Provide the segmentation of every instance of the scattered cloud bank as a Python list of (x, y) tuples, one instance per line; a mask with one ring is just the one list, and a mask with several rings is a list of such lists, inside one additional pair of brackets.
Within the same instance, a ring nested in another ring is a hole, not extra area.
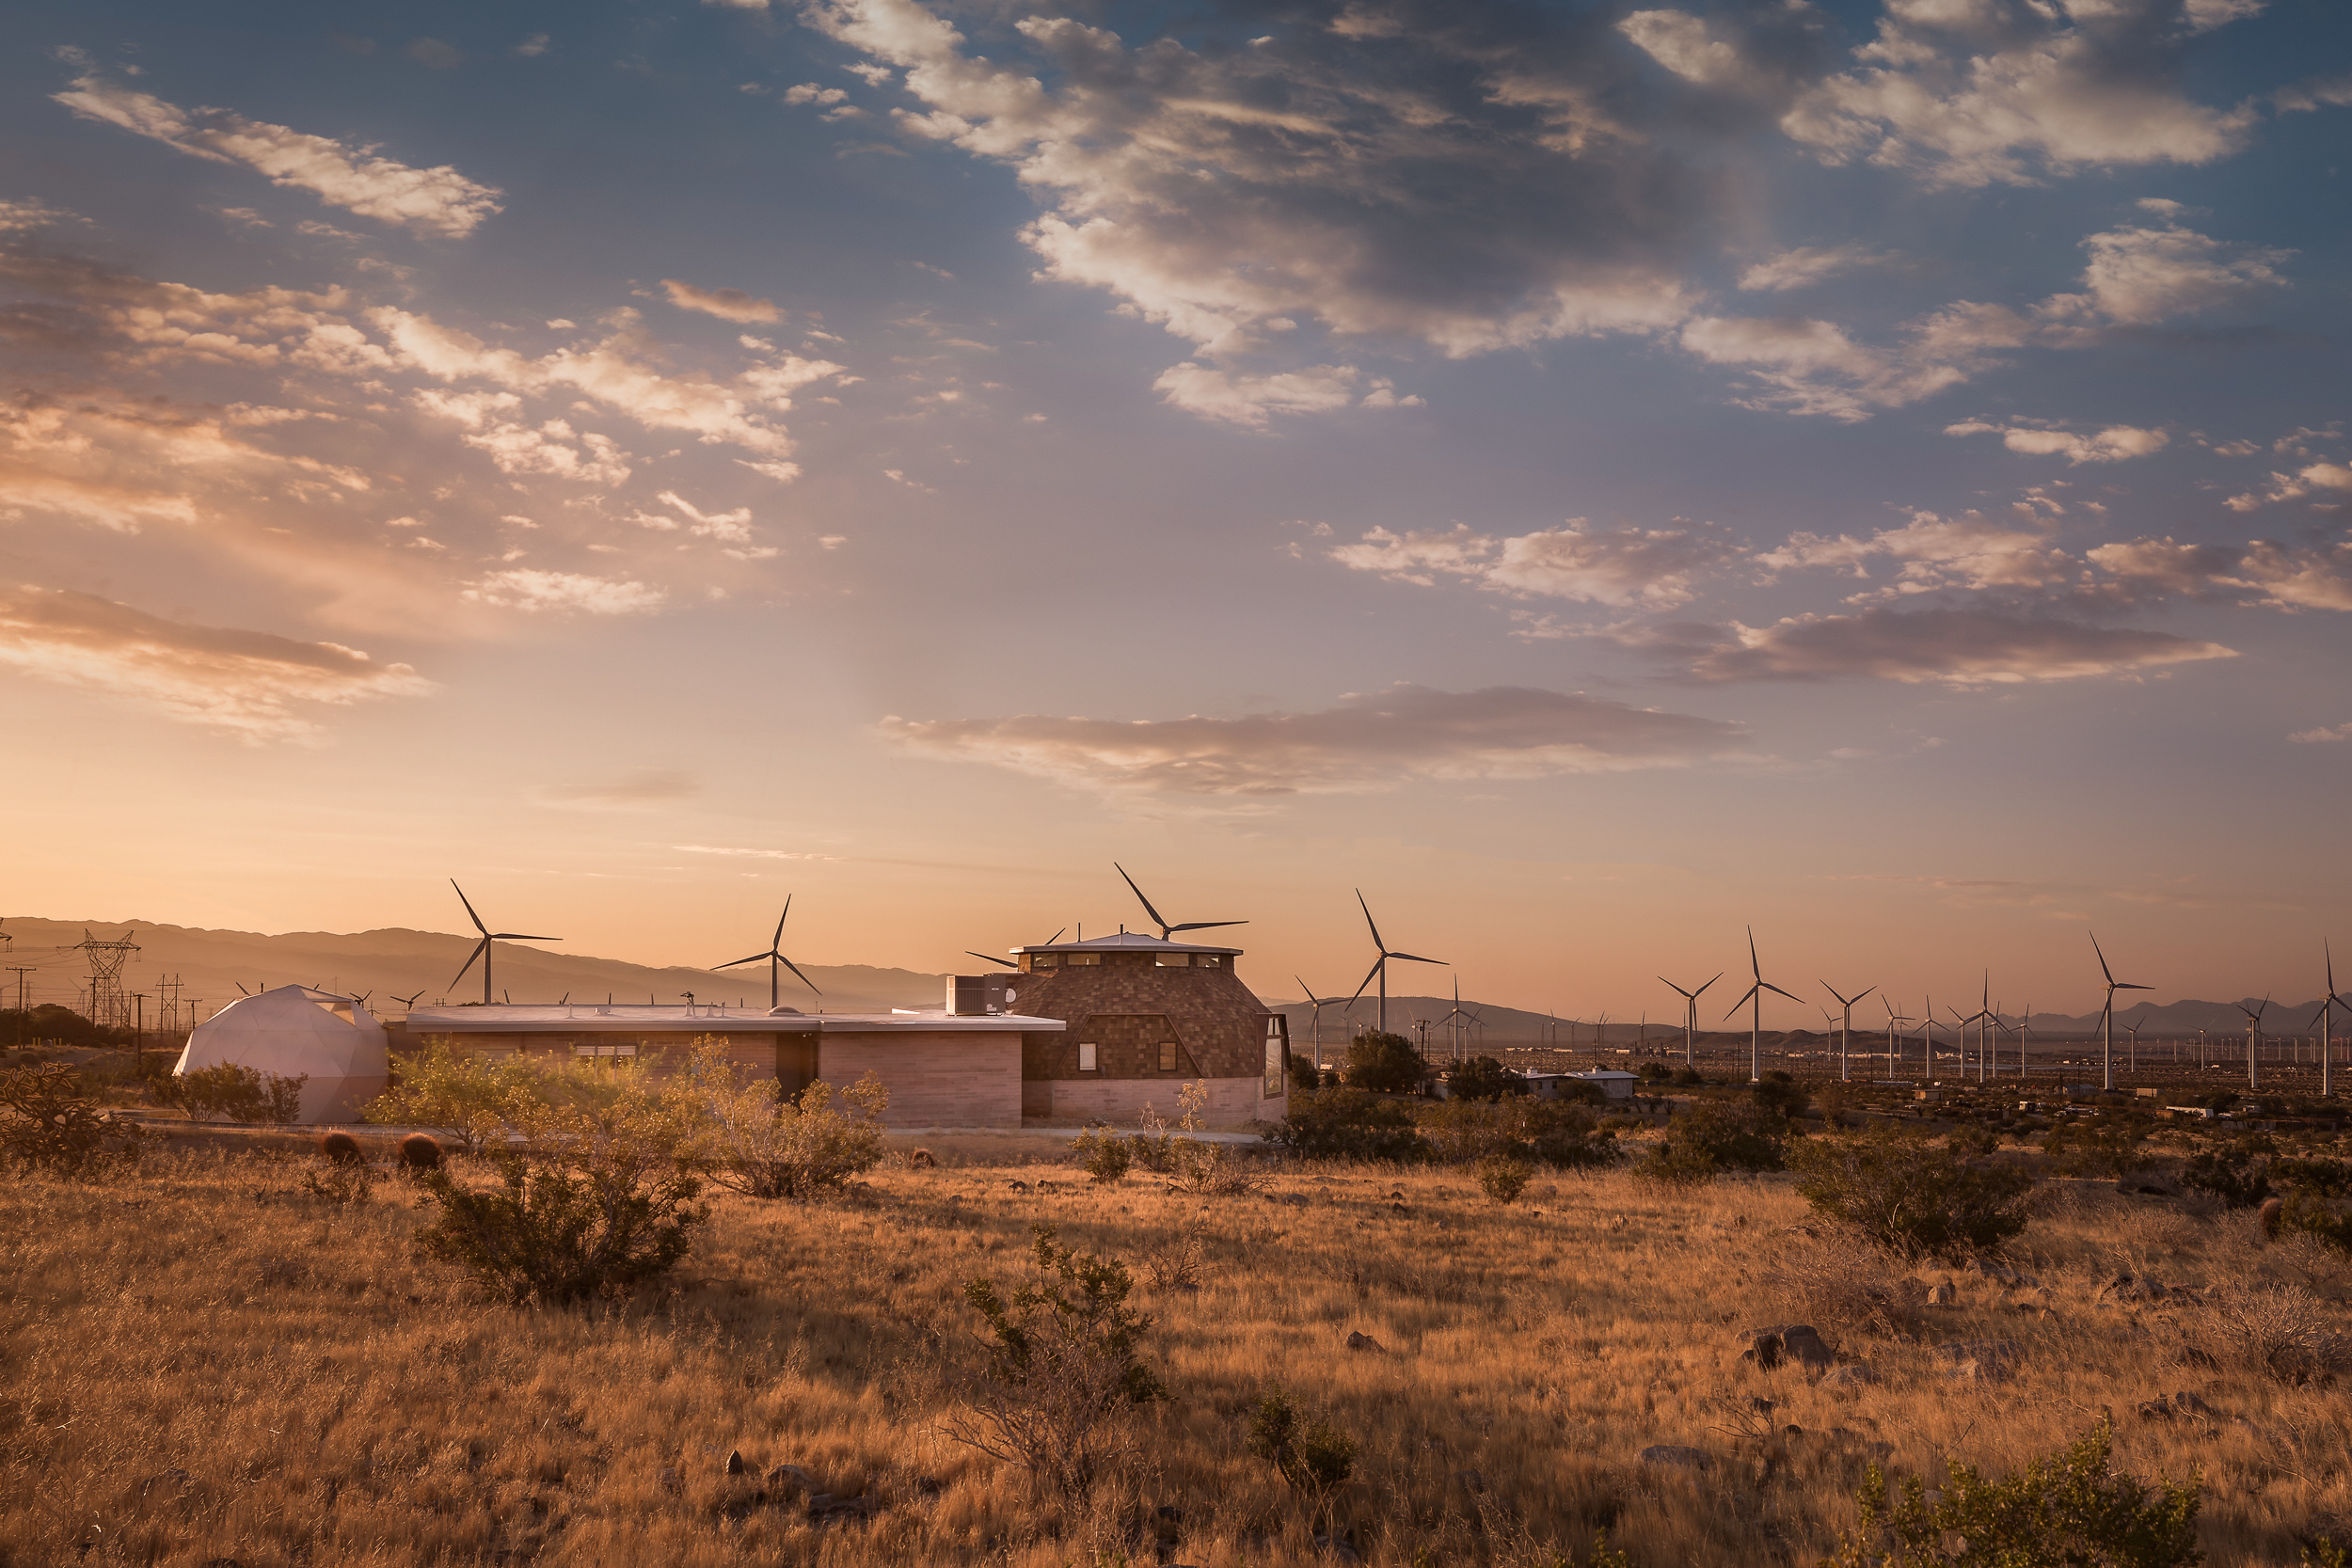
[(224, 730), (250, 742), (314, 739), (319, 727), (297, 714), (299, 705), (345, 705), (370, 698), (422, 695), (437, 689), (406, 664), (381, 664), (363, 652), (333, 643), (303, 641), (258, 631), (199, 626), (159, 617), (111, 600), (79, 592), (25, 587), (0, 591), (0, 663), (27, 675), (130, 698), (176, 721)]
[(2117, 462), (2153, 454), (2166, 447), (2169, 438), (2164, 431), (2116, 425), (2087, 435), (2053, 427), (2026, 424), (2002, 425), (1979, 421), (1965, 421), (1947, 426), (1944, 434), (1956, 436), (1987, 434), (2001, 435), (2006, 450), (2026, 454), (2065, 456), (2071, 465)]
[(632, 810), (684, 800), (698, 794), (702, 785), (696, 775), (688, 771), (650, 769), (639, 771), (617, 780), (600, 783), (539, 786), (532, 795), (540, 804), (580, 810)]
[(579, 611), (602, 616), (639, 613), (659, 608), (667, 596), (661, 589), (642, 582), (565, 572), (523, 568), (490, 573), (464, 591), (463, 598), (485, 605), (532, 611)]
[(1877, 557), (1899, 562), (1897, 578), (1883, 593), (1899, 597), (1944, 590), (2036, 589), (2064, 580), (2075, 567), (2070, 557), (2054, 547), (2042, 527), (2022, 527), (1974, 514), (1952, 517), (1919, 510), (1904, 525), (1858, 538), (1848, 533), (1830, 537), (1802, 531), (1781, 546), (1754, 559), (1769, 572), (1805, 567), (1836, 567), (1867, 579), (1866, 562)]
[(1512, 778), (1679, 766), (1736, 751), (1747, 736), (1737, 724), (1549, 690), (1502, 686), (1458, 693), (1402, 683), (1380, 693), (1351, 697), (1322, 712), (1132, 721), (1034, 715), (937, 721), (886, 718), (881, 733), (898, 746), (942, 758), (987, 763), (1066, 784), (1119, 792), (1248, 797), (1384, 791), (1415, 778)]
[(1522, 597), (1542, 596), (1624, 608), (1671, 610), (1693, 598), (1696, 575), (1733, 554), (1728, 543), (1684, 530), (1592, 530), (1585, 518), (1572, 518), (1557, 529), (1501, 538), (1475, 533), (1462, 524), (1446, 532), (1368, 531), (1357, 544), (1331, 548), (1329, 557), (1351, 568), (1428, 587), (1442, 576), (1468, 579), (1486, 589)]
[(2316, 744), (2352, 740), (2352, 721), (2338, 725), (2291, 733), (2286, 738), (2292, 743), (2302, 744)]
[(2031, 683), (2156, 673), (2183, 663), (2236, 657), (2234, 651), (2217, 644), (2149, 630), (2097, 627), (2061, 620), (1969, 610), (1867, 610), (1852, 615), (1803, 615), (1760, 627), (1733, 625), (1734, 641), (1701, 654), (1689, 669), (1701, 681), (1807, 680), (1857, 677), (1965, 687)]
[(474, 182), (448, 165), (422, 169), (374, 155), (373, 149), (358, 148), (217, 108), (184, 109), (88, 72), (53, 98), (79, 115), (119, 127), (207, 161), (250, 166), (279, 185), (308, 190), (328, 204), (398, 227), (451, 237), (465, 237), (500, 210), (500, 189)]
[(772, 302), (734, 288), (706, 289), (676, 279), (664, 278), (660, 281), (670, 303), (677, 308), (743, 324), (773, 324), (783, 319), (782, 309)]

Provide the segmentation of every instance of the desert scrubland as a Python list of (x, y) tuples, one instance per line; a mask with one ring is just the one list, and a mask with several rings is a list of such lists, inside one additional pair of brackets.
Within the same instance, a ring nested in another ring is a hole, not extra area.
[[(1200, 1196), (1144, 1172), (1095, 1185), (1056, 1141), (1007, 1136), (930, 1140), (937, 1166), (911, 1166), (903, 1138), (860, 1186), (798, 1203), (716, 1194), (684, 1266), (631, 1301), (566, 1309), (485, 1306), (454, 1269), (418, 1256), (419, 1191), (388, 1173), (356, 1204), (319, 1193), (325, 1161), (278, 1149), (169, 1148), (88, 1181), (25, 1174), (0, 1187), (0, 1559), (8, 1563), (937, 1563), (1303, 1562), (1583, 1564), (1601, 1532), (1635, 1564), (1812, 1563), (1837, 1548), (1867, 1465), (1933, 1478), (1948, 1459), (2006, 1474), (2113, 1417), (2116, 1465), (2140, 1479), (2201, 1481), (2200, 1543), (2215, 1563), (2296, 1563), (2316, 1538), (2352, 1535), (2352, 1421), (2332, 1381), (2283, 1378), (2263, 1365), (2248, 1324), (2320, 1337), (2344, 1326), (2345, 1259), (2308, 1239), (2267, 1240), (2252, 1212), (2120, 1194), (2112, 1181), (2045, 1181), (2034, 1222), (2003, 1256), (2032, 1283), (1896, 1263), (1824, 1227), (1781, 1174), (1661, 1187), (1620, 1170), (1538, 1175), (1515, 1205), (1495, 1204), (1464, 1171), (1343, 1164), (1276, 1166), (1255, 1193)], [(1125, 1261), (1153, 1325), (1140, 1344), (1171, 1397), (1136, 1413), (1133, 1455), (1080, 1499), (1033, 1488), (1028, 1475), (953, 1440), (945, 1425), (983, 1360), (967, 1281), (1022, 1282), (1040, 1223), (1078, 1251)], [(1271, 1385), (1359, 1445), (1350, 1478), (1318, 1504), (1248, 1449), (1252, 1402)], [(1867, 1363), (1875, 1384), (1740, 1360), (1742, 1328), (1812, 1322), (1844, 1364)], [(1935, 1345), (2009, 1340), (1993, 1377), (1955, 1370)], [(1702, 1449), (1705, 1468), (1643, 1462), (1659, 1445)], [(2141, 1402), (2186, 1391), (2202, 1403), (2181, 1415), (2141, 1415)], [(2174, 1286), (2153, 1301), (2117, 1276)], [(1952, 1303), (1916, 1306), (1948, 1276)]]

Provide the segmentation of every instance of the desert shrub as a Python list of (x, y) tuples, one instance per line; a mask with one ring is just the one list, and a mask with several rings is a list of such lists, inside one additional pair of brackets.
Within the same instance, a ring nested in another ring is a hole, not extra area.
[(1095, 1183), (1103, 1185), (1116, 1184), (1123, 1179), (1134, 1162), (1134, 1149), (1128, 1140), (1110, 1131), (1088, 1131), (1073, 1142), (1073, 1148), (1080, 1157), (1082, 1166)]
[(689, 1120), (693, 1154), (718, 1184), (748, 1196), (766, 1198), (803, 1198), (838, 1188), (879, 1164), (886, 1152), (882, 1118), (888, 1089), (870, 1072), (841, 1092), (818, 1079), (789, 1099), (774, 1076), (743, 1074), (723, 1042), (707, 1037), (696, 1042), (687, 1070), (672, 1080), (665, 1098)]
[(2285, 1189), (2276, 1228), (2278, 1234), (2304, 1234), (2341, 1252), (2352, 1253), (2352, 1162), (2327, 1158), (2282, 1158), (2272, 1161), (2268, 1173)]
[(302, 1171), (302, 1188), (310, 1195), (340, 1206), (358, 1207), (368, 1202), (373, 1193), (374, 1173), (363, 1159), (342, 1159), (330, 1155), (323, 1157), (319, 1165)]
[(231, 1063), (222, 1063), (163, 1080), (156, 1092), (164, 1101), (185, 1111), (192, 1118), (280, 1125), (292, 1124), (299, 1115), (300, 1096), (309, 1075), (279, 1075)]
[(1324, 1418), (1304, 1418), (1279, 1386), (1271, 1386), (1254, 1402), (1247, 1437), (1248, 1451), (1273, 1466), (1284, 1482), (1308, 1501), (1318, 1522), (1327, 1512), (1332, 1496), (1350, 1480), (1359, 1445), (1355, 1439)]
[(2223, 1286), (2212, 1298), (2212, 1328), (2200, 1347), (2219, 1362), (2235, 1361), (2281, 1385), (2301, 1386), (2328, 1381), (2352, 1362), (2352, 1338), (2338, 1328), (2336, 1318), (2316, 1295), (2298, 1284), (2268, 1282)]
[(908, 1151), (904, 1157), (905, 1167), (912, 1170), (926, 1170), (938, 1168), (939, 1162), (935, 1154), (930, 1148), (918, 1147)]
[(1687, 1066), (1675, 1069), (1672, 1076), (1672, 1084), (1680, 1086), (1694, 1086), (1705, 1083), (1704, 1076), (1693, 1068)]
[(1430, 1158), (1432, 1148), (1415, 1125), (1411, 1110), (1398, 1101), (1379, 1099), (1357, 1087), (1332, 1087), (1292, 1097), (1283, 1123), (1265, 1139), (1271, 1146), (1299, 1158), (1312, 1160), (1360, 1160), (1412, 1164)]
[(1407, 1093), (1419, 1089), (1426, 1069), (1410, 1040), (1401, 1035), (1368, 1032), (1357, 1037), (1350, 1044), (1344, 1082), (1351, 1086), (1376, 1093)]
[(1145, 1249), (1140, 1262), (1147, 1279), (1155, 1290), (1193, 1290), (1199, 1288), (1205, 1260), (1206, 1223), (1198, 1213), (1174, 1231), (1157, 1241)]
[(1287, 1056), (1285, 1069), (1291, 1089), (1295, 1092), (1314, 1090), (1320, 1086), (1322, 1076), (1311, 1058), (1305, 1054), (1293, 1053)]
[(1874, 1464), (1858, 1494), (1862, 1516), (1830, 1562), (1841, 1568), (2182, 1568), (2203, 1560), (2196, 1541), (2200, 1485), (2160, 1482), (2153, 1488), (2111, 1468), (2112, 1426), (2104, 1421), (2073, 1445), (2005, 1481), (1987, 1481), (1974, 1469), (1953, 1461), (1940, 1491), (1930, 1495), (1917, 1478), (1905, 1478), (1899, 1499), (1890, 1505), (1885, 1477)]
[(427, 1037), (417, 1051), (389, 1056), (391, 1086), (361, 1110), (362, 1119), (373, 1125), (405, 1125), (442, 1128), (456, 1134), (469, 1151), (478, 1151), (532, 1118), (546, 1102), (539, 1070), (519, 1056), (499, 1057), (460, 1055), (445, 1037)]
[(2185, 1161), (2179, 1180), (2188, 1190), (2204, 1193), (2232, 1208), (2255, 1207), (2271, 1195), (2267, 1157), (2276, 1153), (2275, 1144), (2266, 1134), (2255, 1133), (2239, 1136), (2227, 1144), (2202, 1150)]
[(1661, 1061), (1648, 1061), (1641, 1064), (1636, 1069), (1637, 1077), (1645, 1084), (1661, 1084), (1668, 1081), (1673, 1077), (1674, 1069)]
[(413, 1172), (421, 1172), (437, 1168), (444, 1163), (439, 1144), (428, 1134), (418, 1132), (404, 1136), (397, 1147), (396, 1155), (397, 1164), (403, 1169)]
[(25, 1009), (0, 1008), (0, 1042), (40, 1042), (81, 1050), (129, 1045), (134, 1034), (131, 1030), (103, 1026), (67, 1006), (46, 1002)]
[(1453, 1069), (1447, 1079), (1450, 1095), (1455, 1100), (1472, 1101), (1498, 1101), (1508, 1096), (1527, 1093), (1524, 1079), (1491, 1056), (1474, 1055)]
[(1254, 1191), (1262, 1179), (1232, 1144), (1211, 1142), (1184, 1135), (1204, 1131), (1209, 1090), (1206, 1082), (1195, 1081), (1179, 1088), (1180, 1117), (1177, 1132), (1172, 1138), (1163, 1125), (1158, 1131), (1160, 1150), (1180, 1191), (1213, 1196), (1235, 1196)]
[(1673, 1121), (1664, 1137), (1636, 1167), (1636, 1174), (1648, 1180), (1678, 1185), (1702, 1183), (1725, 1171), (1782, 1170), (1786, 1163), (1785, 1123), (1762, 1105), (1726, 1101), (1702, 1101)]
[(1780, 1069), (1770, 1069), (1751, 1086), (1751, 1092), (1756, 1104), (1784, 1123), (1801, 1115), (1812, 1103), (1809, 1092), (1788, 1072)]
[(319, 1150), (321, 1156), (332, 1164), (364, 1163), (365, 1153), (358, 1142), (351, 1134), (339, 1131), (326, 1132), (320, 1140)]
[(1505, 1206), (1515, 1203), (1534, 1173), (1534, 1166), (1511, 1155), (1496, 1154), (1480, 1161), (1476, 1168), (1477, 1180), (1482, 1190), (1493, 1203)]
[(1963, 1148), (1937, 1145), (1908, 1130), (1883, 1127), (1865, 1133), (1810, 1140), (1789, 1152), (1788, 1163), (1801, 1176), (1796, 1189), (1818, 1212), (1854, 1227), (1879, 1245), (1904, 1258), (1965, 1255), (1994, 1247), (2025, 1229), (2033, 1181), (2022, 1168), (1983, 1164)]
[(1033, 1227), (1032, 1275), (1008, 1298), (985, 1276), (970, 1281), (964, 1294), (991, 1335), (986, 1371), (943, 1425), (953, 1439), (1029, 1472), (1039, 1485), (1072, 1497), (1087, 1492), (1100, 1475), (1132, 1452), (1131, 1415), (1136, 1408), (1168, 1397), (1163, 1385), (1139, 1354), (1154, 1320), (1125, 1304), (1133, 1284), (1124, 1266), (1059, 1245), (1052, 1225)]
[(626, 1061), (537, 1068), (531, 1094), (507, 1107), (522, 1152), (503, 1148), (493, 1157), (500, 1183), (485, 1190), (460, 1185), (445, 1165), (423, 1172), (421, 1182), (439, 1213), (416, 1237), (421, 1253), (465, 1269), (484, 1296), (503, 1302), (558, 1304), (625, 1295), (676, 1266), (710, 1212), (696, 1202), (703, 1185), (690, 1168), (705, 1128), (702, 1085), (687, 1076), (659, 1087), (641, 1066)]
[(72, 1180), (94, 1175), (112, 1159), (136, 1153), (145, 1138), (135, 1124), (109, 1120), (100, 1110), (82, 1075), (67, 1066), (51, 1064), (0, 1071), (0, 1108), (8, 1113), (0, 1122), (0, 1152), (20, 1166)]
[(1615, 1126), (1605, 1125), (1584, 1103), (1516, 1096), (1492, 1103), (1454, 1101), (1435, 1102), (1418, 1108), (1414, 1115), (1437, 1159), (1451, 1164), (1475, 1164), (1491, 1157), (1507, 1157), (1561, 1168), (1600, 1168), (1616, 1163)]
[(1885, 1253), (1841, 1233), (1818, 1238), (1791, 1237), (1774, 1250), (1764, 1269), (1763, 1281), (1779, 1315), (1790, 1322), (1815, 1323), (1829, 1335), (1877, 1334), (1891, 1337), (1915, 1332), (1919, 1325), (1917, 1284), (1902, 1277), (1903, 1266), (1891, 1261)]
[(2144, 1164), (2141, 1147), (2153, 1123), (2145, 1114), (2110, 1107), (2074, 1121), (2051, 1133), (2042, 1146), (2053, 1169), (2063, 1176), (2117, 1178)]

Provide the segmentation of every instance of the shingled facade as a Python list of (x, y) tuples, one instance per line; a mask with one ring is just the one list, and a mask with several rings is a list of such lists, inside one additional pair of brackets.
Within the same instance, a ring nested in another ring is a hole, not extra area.
[(1208, 1085), (1207, 1117), (1216, 1124), (1281, 1117), (1286, 1110), (1288, 1043), (1286, 1020), (1263, 1006), (1234, 973), (1240, 950), (1122, 932), (1117, 936), (1011, 949), (1019, 970), (1006, 999), (1009, 1010), (1065, 1022), (1061, 1032), (1029, 1031), (1022, 1040), (1022, 1108), (1024, 1117), (1135, 1121), (1149, 1109), (1174, 1121), (1180, 1086), (1197, 1081)]

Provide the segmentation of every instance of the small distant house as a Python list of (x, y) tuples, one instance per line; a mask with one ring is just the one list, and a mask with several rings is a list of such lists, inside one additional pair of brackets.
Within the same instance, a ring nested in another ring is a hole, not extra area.
[(1630, 1101), (1639, 1079), (1633, 1072), (1617, 1069), (1594, 1069), (1562, 1076), (1572, 1081), (1591, 1084), (1597, 1087), (1606, 1101)]
[(176, 1077), (227, 1063), (282, 1077), (306, 1078), (297, 1120), (310, 1124), (357, 1120), (359, 1109), (387, 1086), (388, 1029), (354, 998), (290, 984), (240, 998), (193, 1028), (173, 1070)]

